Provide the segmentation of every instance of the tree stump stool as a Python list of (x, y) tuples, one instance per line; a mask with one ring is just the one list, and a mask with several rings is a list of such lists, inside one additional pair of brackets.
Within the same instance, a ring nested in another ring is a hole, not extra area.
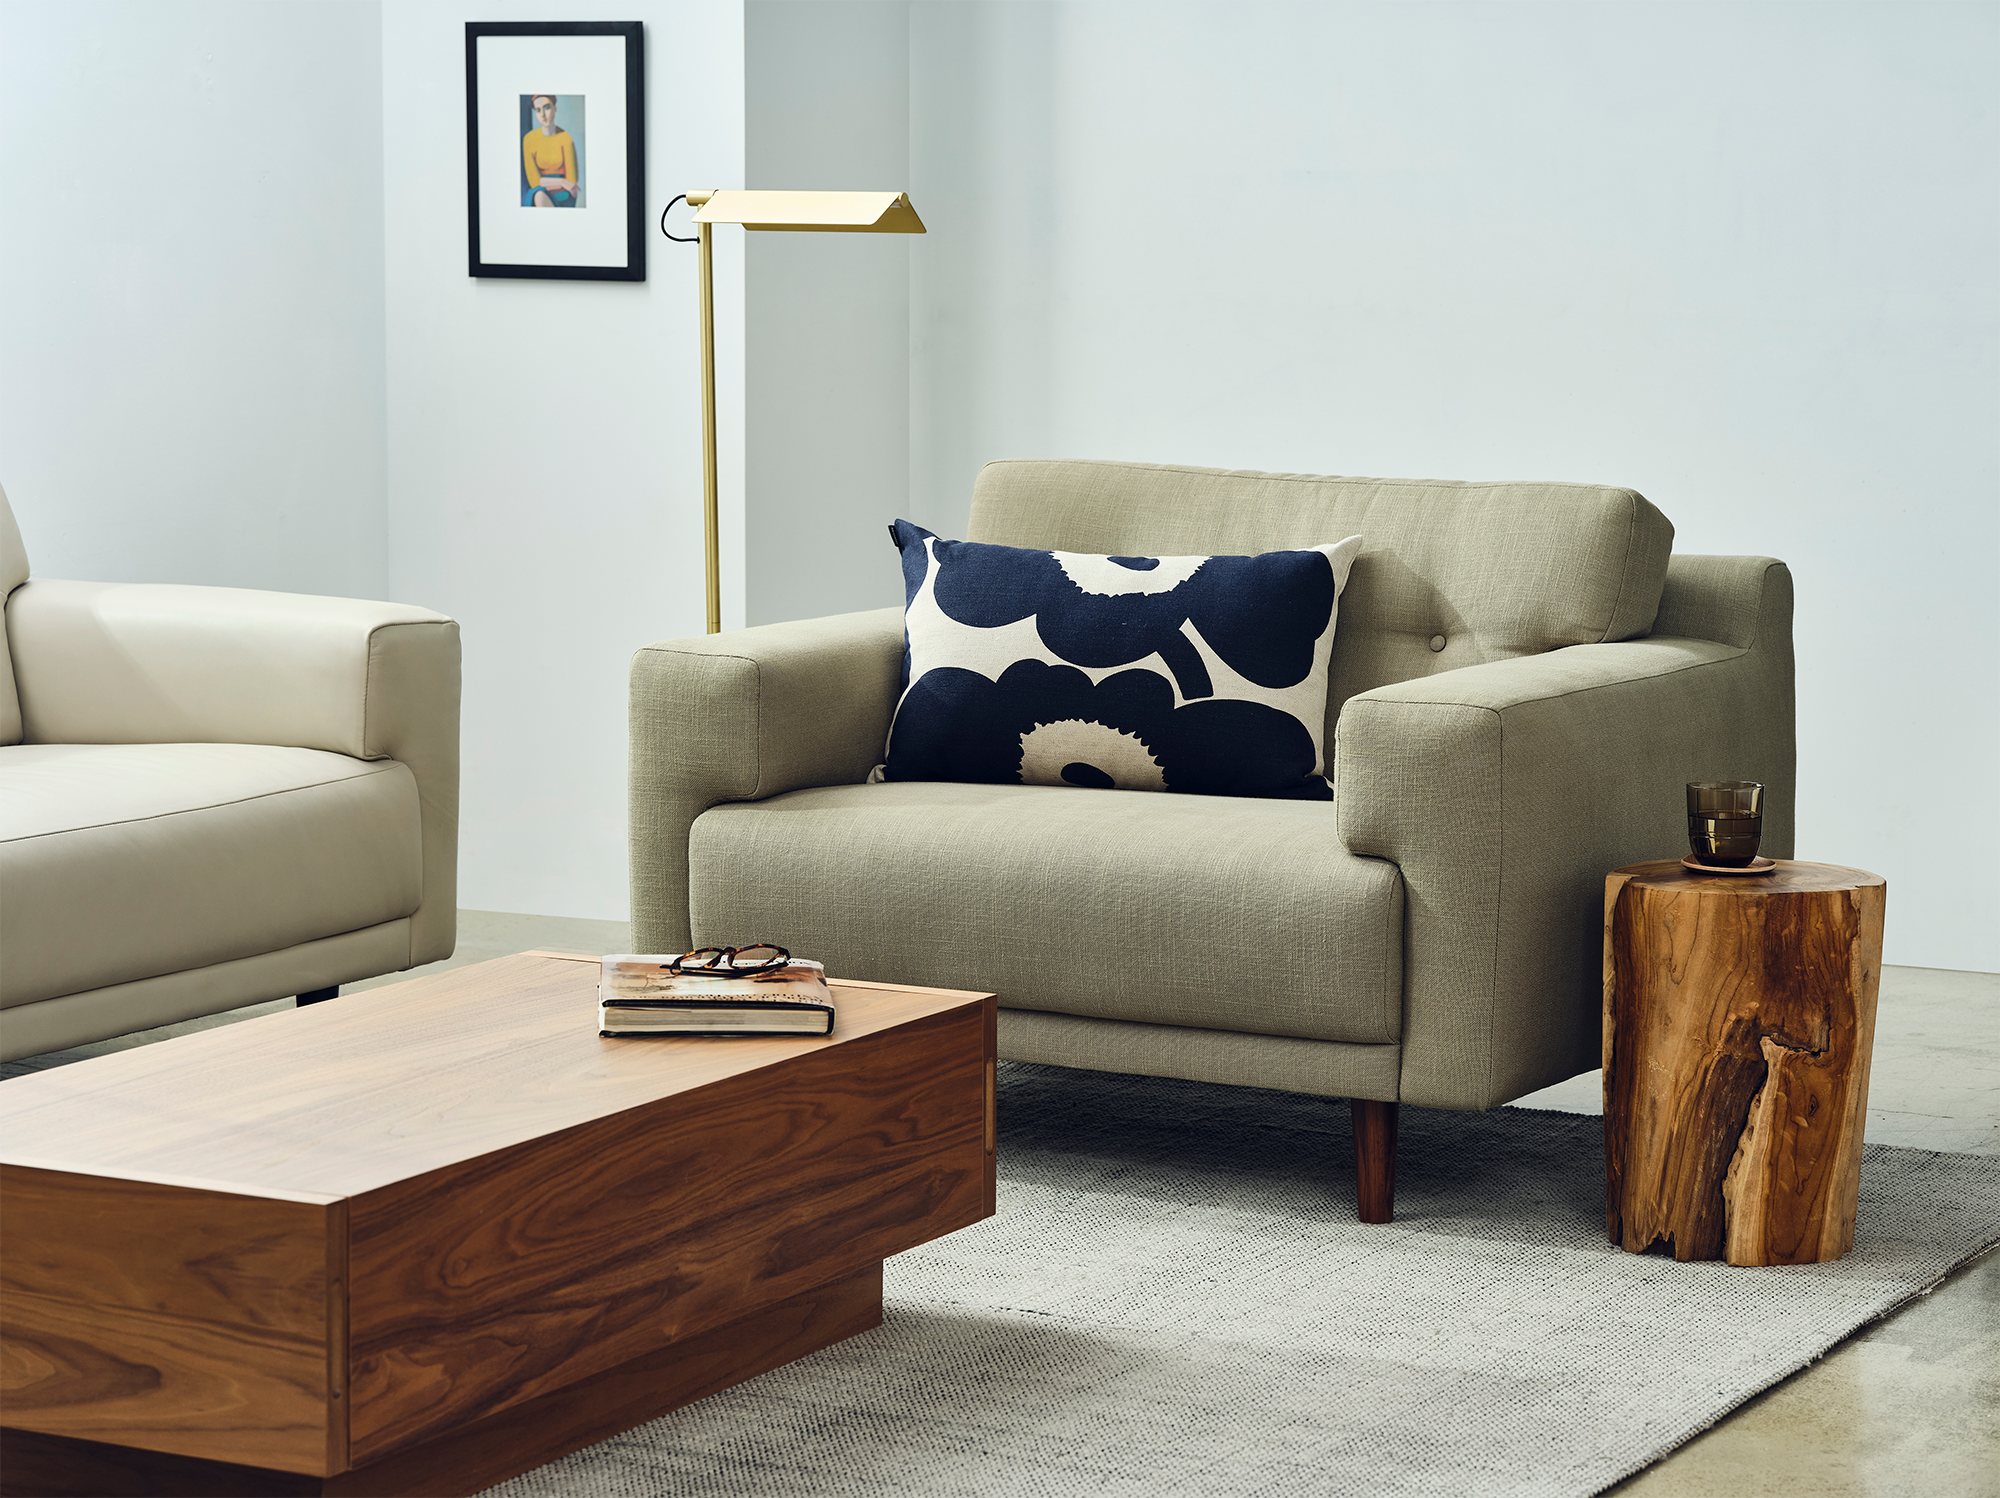
[(1610, 873), (1605, 887), (1603, 1052), (1608, 1234), (1632, 1253), (1665, 1242), (1680, 1261), (1722, 1258), (1738, 1266), (1837, 1260), (1852, 1245), (1884, 922), (1886, 881), (1863, 870), (1783, 860), (1762, 876), (1711, 875), (1662, 859)]

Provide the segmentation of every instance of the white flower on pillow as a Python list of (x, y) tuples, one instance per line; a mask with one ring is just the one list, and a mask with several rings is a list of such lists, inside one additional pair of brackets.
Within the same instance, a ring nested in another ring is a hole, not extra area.
[[(1053, 551), (1051, 555), (1070, 582), (1083, 592), (1101, 596), (1169, 593), (1192, 578), (1209, 559), (1205, 556), (1176, 556), (1120, 558)], [(1128, 565), (1127, 562), (1147, 564), (1143, 569)]]
[(1103, 789), (1163, 791), (1167, 788), (1164, 770), (1141, 738), (1101, 723), (1072, 719), (1039, 724), (1021, 735), (1020, 778), (1023, 784), (1079, 785)]

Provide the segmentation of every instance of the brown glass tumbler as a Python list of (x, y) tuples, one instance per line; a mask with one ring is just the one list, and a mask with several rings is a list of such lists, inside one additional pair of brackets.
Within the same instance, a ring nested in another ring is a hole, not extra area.
[(1737, 781), (1697, 781), (1686, 786), (1689, 837), (1692, 856), (1699, 862), (1721, 867), (1746, 867), (1756, 859), (1761, 839), (1762, 783)]

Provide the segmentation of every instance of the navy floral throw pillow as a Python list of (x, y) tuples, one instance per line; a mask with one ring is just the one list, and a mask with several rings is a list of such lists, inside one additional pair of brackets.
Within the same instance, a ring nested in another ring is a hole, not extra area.
[(1098, 556), (945, 540), (906, 520), (894, 523), (906, 585), (906, 650), (903, 686), (885, 758), (871, 780), (1015, 783), (1329, 800), (1322, 744), (1328, 665), (1339, 598), (1362, 537), (1305, 550), (1213, 557)]

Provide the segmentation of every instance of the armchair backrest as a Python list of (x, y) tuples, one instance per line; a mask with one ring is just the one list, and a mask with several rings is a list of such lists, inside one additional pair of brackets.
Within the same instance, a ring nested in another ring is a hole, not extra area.
[(975, 486), (968, 540), (1098, 554), (1153, 555), (1246, 554), (1334, 542), (1358, 533), (1365, 538), (1341, 602), (1331, 662), (1327, 714), (1328, 743), (1345, 700), (1359, 692), (1452, 669), (1570, 646), (1644, 636), (1655, 619), (1671, 551), (1674, 527), (1651, 503), (1630, 489), (1569, 483), (1420, 481), (1330, 477), (1077, 460), (1009, 460), (986, 464)]
[(23, 543), (4, 490), (0, 490), (0, 746), (18, 743), (22, 736), (22, 721), (4, 618), (5, 603), (14, 590), (28, 578), (29, 566)]

